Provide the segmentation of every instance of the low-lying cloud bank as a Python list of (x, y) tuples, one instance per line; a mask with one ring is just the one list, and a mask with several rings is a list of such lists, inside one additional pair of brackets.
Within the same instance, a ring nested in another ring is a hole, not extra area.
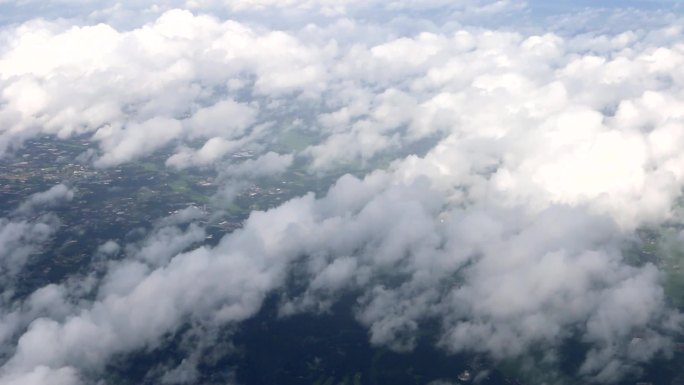
[[(197, 219), (195, 214), (162, 220), (141, 246), (123, 248), (124, 257), (107, 263), (102, 277), (86, 277), (88, 288), (69, 282), (40, 289), (22, 304), (6, 304), (1, 325), (4, 345), (0, 384), (88, 384), (114, 355), (152, 346), (190, 321), (210, 327), (239, 323), (257, 312), (268, 294), (281, 291), (280, 314), (326, 311), (346, 290), (361, 293), (354, 313), (368, 329), (371, 343), (410, 350), (424, 321), (439, 321), (441, 346), (451, 352), (482, 352), (500, 360), (521, 355), (533, 347), (547, 349), (550, 355), (569, 338), (578, 338), (591, 347), (577, 375), (589, 381), (613, 382), (660, 354), (671, 354), (673, 337), (681, 332), (682, 315), (666, 303), (662, 272), (653, 264), (635, 265), (625, 262), (624, 245), (639, 227), (678, 220), (674, 210), (684, 179), (684, 47), (677, 14), (668, 14), (660, 27), (615, 33), (543, 34), (468, 26), (464, 21), (473, 14), (520, 10), (514, 2), (392, 2), (375, 8), (424, 12), (446, 6), (461, 22), (425, 25), (425, 32), (402, 34), (399, 20), (385, 23), (356, 18), (362, 6), (353, 1), (230, 2), (231, 11), (252, 12), (256, 22), (219, 19), (198, 11), (219, 3), (195, 1), (188, 8), (165, 11), (155, 20), (130, 29), (116, 29), (106, 24), (73, 26), (63, 21), (34, 20), (2, 29), (0, 41), (0, 153), (9, 156), (28, 139), (45, 133), (59, 138), (88, 137), (97, 145), (95, 166), (112, 167), (171, 147), (168, 168), (214, 167), (230, 181), (280, 174), (299, 161), (311, 172), (323, 173), (350, 165), (370, 171), (363, 177), (342, 176), (323, 197), (308, 193), (267, 211), (253, 212), (242, 228), (224, 236), (216, 246), (193, 247), (206, 236), (200, 225), (177, 226)], [(4, 218), (0, 223), (1, 273), (15, 274), (33, 249), (25, 240), (49, 237), (51, 224)], [(325, 16), (330, 22), (282, 30), (269, 29), (263, 18), (268, 6)], [(24, 213), (74, 195), (64, 186), (31, 197), (16, 211)], [(294, 132), (311, 138), (310, 144), (283, 149), (283, 137)], [(241, 163), (225, 163), (229, 154), (250, 149), (256, 157)], [(305, 289), (296, 293), (283, 290), (294, 269)], [(121, 245), (109, 242), (98, 251), (103, 255), (121, 252)], [(424, 142), (433, 143), (425, 153), (414, 155)]]

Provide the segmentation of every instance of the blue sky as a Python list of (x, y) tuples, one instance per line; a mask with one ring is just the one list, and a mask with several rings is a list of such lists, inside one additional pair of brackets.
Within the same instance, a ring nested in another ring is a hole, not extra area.
[[(30, 0), (17, 2), (0, 0), (0, 25), (22, 22), (39, 17), (49, 19), (61, 18), (68, 19), (81, 19), (94, 12), (100, 11), (115, 4), (119, 5), (121, 14), (130, 13), (117, 22), (124, 24), (140, 18), (141, 10), (155, 3), (151, 1), (124, 1), (120, 2), (108, 1), (70, 1), (66, 0), (50, 1), (40, 1)], [(563, 0), (558, 1), (538, 0), (527, 0), (528, 10), (533, 16), (543, 18), (547, 16), (571, 13), (587, 9), (596, 9), (605, 8), (609, 9), (626, 8), (653, 11), (658, 10), (679, 13), (684, 11), (683, 1), (677, 0)], [(164, 7), (183, 6), (184, 2), (180, 1), (170, 1), (161, 3)], [(216, 13), (216, 8), (212, 8), (212, 12)], [(415, 2), (412, 4), (421, 4), (421, 2)], [(439, 19), (438, 13), (434, 18)]]

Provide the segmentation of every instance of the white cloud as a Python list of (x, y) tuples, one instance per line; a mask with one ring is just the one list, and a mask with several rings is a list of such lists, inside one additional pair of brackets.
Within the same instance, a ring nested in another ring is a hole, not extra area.
[[(60, 221), (54, 214), (44, 211), (72, 200), (74, 195), (74, 190), (70, 189), (63, 184), (58, 184), (45, 191), (32, 194), (27, 198), (7, 217), (0, 218), (0, 272), (7, 285), (11, 285), (15, 277), (21, 270), (32, 255), (40, 251), (42, 246), (46, 244), (58, 229)], [(3, 290), (10, 289), (3, 285)]]
[(36, 368), (29, 372), (16, 375), (13, 375), (0, 379), (0, 384), (7, 385), (42, 385), (46, 384), (63, 385), (77, 385), (82, 383), (79, 378), (75, 369), (71, 368), (60, 368), (55, 370), (44, 366)]
[(57, 184), (48, 190), (43, 192), (39, 192), (31, 195), (15, 210), (15, 213), (26, 213), (38, 209), (50, 208), (55, 206), (72, 200), (75, 192), (64, 184)]
[(54, 233), (59, 223), (57, 219), (51, 216), (45, 216), (34, 222), (23, 220), (8, 220), (4, 218), (0, 219), (0, 245), (2, 245), (2, 251), (0, 251), (0, 273), (14, 275), (24, 266), (30, 256), (39, 250), (40, 245), (47, 241)]
[[(462, 17), (492, 16), (519, 6), (513, 2), (450, 2), (266, 1), (192, 1), (185, 5), (196, 10), (229, 9), (248, 19), (236, 21), (180, 10), (150, 9), (154, 19), (124, 31), (107, 25), (69, 26), (67, 22), (32, 21), (4, 29), (0, 46), (0, 151), (4, 152), (31, 137), (46, 133), (64, 138), (86, 133), (100, 147), (96, 166), (115, 166), (165, 148), (174, 150), (165, 164), (174, 168), (215, 167), (227, 186), (242, 185), (246, 180), (283, 174), (298, 158), (314, 173), (358, 164), (370, 171), (361, 179), (344, 175), (323, 197), (308, 193), (267, 211), (252, 212), (242, 228), (227, 235), (215, 246), (197, 246), (205, 237), (204, 229), (192, 222), (204, 215), (192, 208), (160, 221), (143, 242), (133, 245), (104, 244), (100, 255), (123, 253), (125, 258), (109, 262), (90, 299), (67, 305), (68, 284), (40, 289), (28, 303), (3, 315), (3, 342), (19, 335), (0, 372), (2, 383), (76, 382), (82, 373), (97, 373), (114, 355), (152, 346), (190, 321), (210, 327), (237, 323), (255, 314), (268, 294), (284, 287), (294, 265), (305, 289), (282, 300), (281, 315), (327, 310), (347, 288), (361, 292), (355, 317), (368, 328), (371, 342), (404, 351), (413, 347), (422, 321), (437, 320), (442, 326), (440, 343), (446, 350), (483, 352), (499, 360), (523, 354), (532, 347), (558, 348), (574, 332), (591, 347), (578, 375), (608, 383), (671, 347), (668, 337), (682, 317), (667, 305), (660, 270), (653, 265), (633, 266), (624, 261), (622, 245), (641, 226), (669, 220), (684, 183), (683, 131), (684, 91), (682, 28), (668, 26), (658, 29), (572, 35), (415, 23), (427, 30), (407, 35), (399, 23), (354, 17), (369, 11), (405, 17), (440, 10)], [(1, 267), (15, 273), (52, 229), (49, 223), (0, 220), (0, 243), (7, 246)], [(286, 29), (264, 24), (263, 13), (273, 6), (289, 16), (313, 13), (318, 24)], [(283, 134), (296, 129), (311, 135), (313, 143), (305, 148), (277, 154), (271, 147)], [(28, 199), (31, 208), (74, 196), (62, 185)], [(223, 158), (243, 149), (255, 150), (254, 159), (228, 163)]]
[(105, 153), (102, 157), (95, 161), (95, 165), (104, 167), (117, 165), (126, 161), (151, 153), (167, 144), (179, 135), (182, 129), (180, 124), (177, 120), (160, 118), (154, 118), (139, 124), (132, 123), (124, 128), (111, 126), (100, 128), (94, 136), (94, 139), (100, 141)]
[(223, 100), (211, 106), (199, 109), (187, 122), (188, 126), (188, 135), (191, 137), (211, 137), (215, 136), (228, 139), (242, 137), (245, 133), (245, 129), (253, 123), (256, 117), (257, 111), (253, 108), (247, 105), (241, 104), (231, 100)]
[(220, 137), (215, 137), (206, 141), (202, 147), (196, 150), (186, 147), (181, 147), (175, 151), (177, 152), (166, 160), (166, 165), (179, 169), (182, 169), (193, 166), (206, 166), (211, 165), (222, 159), (226, 155), (239, 149), (245, 141), (232, 141), (224, 139)]

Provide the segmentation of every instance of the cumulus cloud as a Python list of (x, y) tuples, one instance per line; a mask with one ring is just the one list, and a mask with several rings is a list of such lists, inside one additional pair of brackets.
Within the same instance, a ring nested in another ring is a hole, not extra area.
[(0, 244), (2, 247), (0, 253), (0, 273), (5, 274), (16, 274), (23, 266), (27, 261), (28, 257), (39, 250), (40, 245), (47, 241), (54, 232), (59, 223), (55, 217), (49, 216), (45, 216), (36, 221), (0, 219)]
[(38, 252), (43, 245), (53, 236), (60, 224), (59, 220), (54, 214), (44, 211), (67, 202), (73, 199), (74, 191), (63, 184), (58, 184), (45, 191), (32, 194), (26, 199), (7, 217), (0, 218), (0, 274), (7, 283), (12, 282), (14, 277), (24, 266), (28, 261), (29, 257)]
[(219, 159), (233, 147), (253, 139), (247, 129), (254, 122), (259, 105), (235, 102), (236, 84), (248, 84), (256, 95), (287, 95), (294, 93), (318, 94), (324, 88), (326, 73), (324, 59), (334, 53), (334, 46), (320, 50), (285, 32), (256, 30), (238, 22), (230, 21), (222, 22), (210, 16), (196, 16), (186, 11), (174, 10), (165, 13), (152, 23), (134, 30), (120, 32), (105, 24), (67, 28), (59, 23), (29, 22), (7, 32), (7, 40), (13, 41), (0, 60), (4, 102), (0, 116), (4, 127), (0, 137), (0, 154), (38, 133), (46, 133), (65, 138), (75, 135), (89, 134), (99, 145), (103, 155), (95, 161), (98, 166), (112, 166), (146, 155), (178, 140), (208, 139), (203, 148), (195, 153), (183, 150), (169, 163), (180, 166), (188, 155), (190, 163), (206, 164)]
[(281, 174), (290, 167), (294, 159), (293, 154), (278, 154), (274, 152), (269, 152), (255, 159), (249, 159), (233, 167), (228, 167), (223, 175), (235, 178), (255, 178), (271, 176)]
[[(202, 245), (207, 232), (198, 222), (206, 213), (192, 207), (158, 221), (143, 241), (128, 245), (108, 242), (95, 251), (106, 260), (86, 300), (65, 300), (76, 295), (69, 282), (41, 289), (2, 318), (8, 348), (0, 372), (0, 383), (75, 383), (96, 375), (116, 355), (152, 347), (190, 322), (210, 329), (239, 323), (255, 314), (270, 293), (280, 293), (279, 315), (328, 311), (343, 292), (360, 293), (354, 310), (357, 320), (368, 328), (370, 342), (402, 351), (413, 349), (424, 323), (437, 320), (440, 347), (452, 352), (481, 352), (497, 360), (521, 356), (535, 346), (554, 351), (572, 337), (590, 346), (577, 375), (588, 381), (612, 382), (673, 347), (671, 336), (681, 331), (682, 316), (668, 304), (659, 265), (626, 263), (624, 245), (639, 227), (674, 220), (673, 209), (684, 185), (684, 158), (679, 150), (684, 142), (684, 90), (682, 29), (669, 24), (677, 17), (670, 12), (657, 28), (572, 34), (433, 23), (418, 33), (407, 33), (396, 23), (354, 17), (370, 10), (385, 15), (408, 15), (442, 10), (463, 20), (519, 8), (517, 2), (443, 1), (415, 2), (301, 1), (194, 1), (183, 4), (196, 12), (156, 9), (151, 20), (128, 29), (105, 24), (72, 26), (63, 21), (34, 20), (4, 29), (0, 45), (0, 153), (10, 152), (27, 139), (45, 133), (62, 139), (84, 134), (97, 145), (96, 167), (112, 167), (165, 149), (169, 168), (215, 167), (224, 186), (283, 174), (297, 159), (308, 173), (323, 173), (349, 167), (362, 176), (344, 175), (324, 195), (303, 194), (267, 211), (253, 211), (242, 227), (224, 236), (215, 246)], [(0, 242), (4, 245), (0, 268), (15, 273), (53, 228), (49, 223), (9, 219), (0, 221)], [(313, 12), (333, 21), (285, 29), (272, 28), (259, 16), (274, 6), (289, 15)], [(71, 199), (74, 191), (62, 185), (29, 198), (17, 213)], [(313, 137), (311, 144), (287, 146), (282, 138), (292, 132)], [(195, 380), (191, 361), (164, 378)], [(222, 20), (203, 11), (229, 8), (243, 20)], [(248, 148), (254, 156), (241, 162), (226, 157)], [(300, 280), (298, 292), (287, 286), (291, 277)]]
[[(552, 348), (561, 343), (568, 330), (583, 330), (582, 338), (596, 347), (582, 369), (589, 375), (604, 376), (605, 365), (613, 361), (624, 367), (647, 359), (669, 346), (662, 325), (674, 325), (678, 316), (667, 308), (654, 266), (633, 267), (623, 264), (618, 246), (620, 230), (612, 220), (563, 207), (540, 214), (494, 210), (452, 210), (448, 221), (435, 220), (443, 207), (438, 195), (424, 179), (407, 185), (394, 185), (392, 175), (380, 173), (361, 180), (346, 176), (321, 200), (309, 195), (292, 200), (273, 210), (252, 213), (242, 229), (224, 237), (218, 245), (176, 254), (193, 241), (191, 227), (183, 235), (168, 227), (154, 233), (134, 257), (112, 265), (99, 290), (97, 302), (61, 322), (45, 318), (35, 320), (18, 341), (16, 352), (3, 368), (9, 373), (22, 372), (38, 366), (97, 368), (113, 354), (152, 345), (164, 333), (174, 331), (186, 317), (220, 324), (240, 321), (255, 313), (268, 292), (283, 285), (292, 262), (303, 259), (306, 275), (311, 277), (305, 293), (283, 303), (284, 314), (308, 310), (323, 311), (343, 288), (369, 288), (357, 309), (360, 322), (368, 325), (372, 342), (403, 350), (412, 348), (420, 322), (432, 317), (442, 320), (444, 346), (454, 350), (484, 351), (500, 358), (521, 354), (534, 343)], [(635, 333), (651, 330), (639, 348), (630, 343)], [(400, 277), (396, 287), (381, 277)], [(51, 341), (52, 350), (44, 350), (45, 341)]]
[(27, 373), (5, 377), (1, 380), (0, 380), (3, 385), (38, 385), (50, 383), (57, 385), (72, 385), (81, 383), (75, 369), (71, 368), (62, 368), (54, 370), (47, 367), (41, 366)]
[(50, 208), (55, 206), (61, 204), (71, 201), (74, 196), (74, 190), (63, 184), (57, 184), (48, 190), (43, 192), (36, 193), (30, 196), (16, 209), (15, 213), (19, 213), (23, 214), (40, 209)]
[[(13, 353), (13, 341), (34, 319), (44, 316), (60, 319), (73, 310), (66, 298), (67, 290), (63, 287), (55, 285), (45, 285), (24, 298), (16, 298), (16, 287), (26, 267), (34, 257), (46, 250), (61, 225), (59, 218), (48, 210), (72, 199), (74, 192), (61, 183), (48, 190), (33, 194), (23, 201), (16, 210), (12, 211), (9, 216), (0, 218), (0, 304), (0, 356), (4, 359)], [(78, 378), (76, 369), (59, 369), (54, 372), (46, 367), (37, 367), (24, 372), (0, 378), (0, 382), (12, 384), (19, 383), (43, 384), (53, 373), (58, 383), (71, 384), (73, 379)]]

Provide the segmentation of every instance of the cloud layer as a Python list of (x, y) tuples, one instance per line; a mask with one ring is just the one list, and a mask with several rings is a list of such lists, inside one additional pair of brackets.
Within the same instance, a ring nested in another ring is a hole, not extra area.
[[(96, 147), (93, 165), (107, 169), (160, 152), (166, 155), (166, 167), (215, 169), (227, 186), (284, 173), (296, 163), (307, 173), (322, 175), (350, 169), (361, 176), (342, 175), (324, 195), (305, 194), (265, 211), (252, 211), (242, 228), (225, 235), (215, 246), (201, 245), (206, 235), (193, 209), (159, 221), (140, 245), (106, 244), (96, 251), (101, 261), (94, 275), (42, 288), (20, 303), (3, 303), (1, 384), (91, 383), (113, 356), (150, 347), (188, 323), (213, 328), (236, 324), (254, 315), (270, 293), (280, 293), (280, 315), (327, 311), (343, 292), (360, 293), (354, 315), (369, 331), (370, 342), (402, 351), (413, 349), (422, 324), (437, 320), (440, 346), (451, 352), (482, 352), (497, 360), (520, 356), (536, 346), (553, 352), (571, 337), (591, 346), (576, 376), (588, 381), (611, 382), (638, 370), (640, 365), (672, 350), (673, 336), (681, 332), (681, 315), (667, 303), (660, 266), (627, 264), (624, 245), (641, 227), (679, 220), (674, 211), (684, 180), (684, 50), (681, 17), (673, 11), (609, 11), (613, 14), (640, 12), (650, 17), (648, 27), (608, 32), (599, 24), (581, 31), (542, 30), (505, 24), (497, 28), (477, 24), (479, 14), (495, 18), (510, 12), (524, 16), (529, 9), (515, 2), (362, 2), (348, 1), (191, 1), (169, 11), (146, 3), (152, 17), (125, 28), (115, 20), (132, 8), (111, 9), (101, 25), (39, 18), (0, 29), (0, 155), (13, 156), (29, 138), (47, 134), (59, 138), (88, 138)], [(17, 274), (36, 245), (48, 238), (55, 224), (49, 215), (30, 220), (19, 217), (71, 199), (73, 191), (62, 184), (30, 198), (0, 223), (0, 272), (5, 276)], [(270, 13), (287, 16), (296, 27), (274, 28), (265, 19)], [(310, 139), (296, 146), (286, 141), (288, 134)], [(290, 291), (287, 282), (296, 276), (303, 290)], [(230, 156), (246, 150), (255, 156), (239, 161)], [(573, 13), (556, 22), (562, 26), (583, 14)], [(436, 20), (439, 9), (454, 18), (450, 21)], [(85, 0), (74, 7), (93, 7)]]

